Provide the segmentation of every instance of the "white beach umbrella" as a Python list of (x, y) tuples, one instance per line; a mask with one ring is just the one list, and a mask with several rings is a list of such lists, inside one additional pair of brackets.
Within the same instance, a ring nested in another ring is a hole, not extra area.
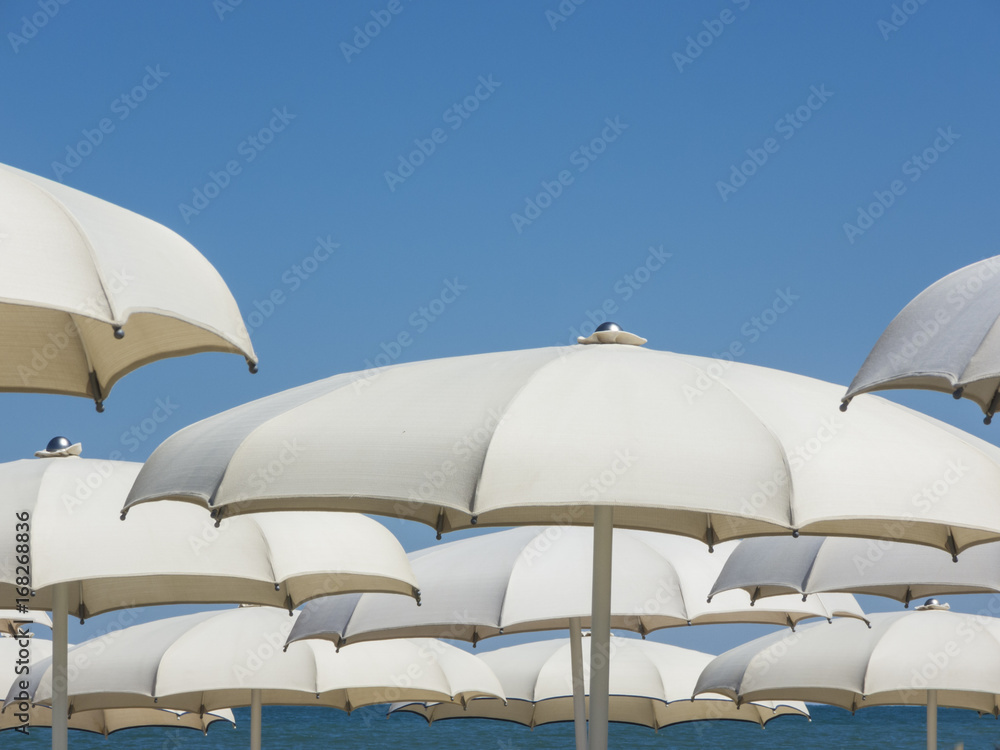
[[(990, 501), (1000, 484), (1000, 448), (883, 399), (868, 399), (845, 418), (834, 409), (843, 390), (838, 386), (775, 370), (624, 345), (644, 340), (617, 330), (603, 330), (589, 340), (602, 343), (440, 359), (335, 376), (239, 407), (185, 428), (159, 446), (139, 474), (126, 507), (168, 498), (211, 507), (217, 517), (283, 509), (360, 510), (423, 521), (443, 531), (474, 525), (574, 524), (595, 526), (593, 638), (605, 649), (610, 628), (610, 568), (613, 526), (683, 534), (709, 542), (787, 532), (905, 539), (957, 551), (1000, 537), (1000, 505)], [(251, 486), (245, 479), (272, 460), (277, 447), (296, 436), (304, 447), (302, 458), (265, 486)], [(605, 676), (596, 669), (591, 716), (592, 748), (606, 747)], [(947, 484), (947, 503), (921, 493), (956, 474), (962, 481)]]
[(52, 629), (52, 623), (49, 617), (45, 612), (31, 611), (25, 607), (25, 611), (20, 611), (17, 609), (0, 609), (0, 632), (4, 632), (10, 635), (18, 635), (22, 626), (30, 624), (38, 624)]
[(831, 704), (853, 711), (871, 705), (927, 705), (929, 750), (936, 746), (936, 705), (971, 709), (1000, 716), (1000, 619), (950, 612), (934, 605), (913, 611), (870, 614), (871, 626), (851, 620), (838, 620), (822, 627), (805, 626), (792, 633), (779, 633), (759, 638), (716, 657), (703, 671), (695, 691), (721, 693), (742, 701), (793, 699)]
[(988, 543), (968, 549), (954, 562), (950, 554), (926, 546), (875, 540), (829, 537), (775, 538), (749, 539), (738, 543), (726, 561), (711, 591), (712, 597), (737, 590), (744, 590), (760, 605), (772, 597), (841, 592), (889, 597), (908, 605), (910, 601), (948, 594), (989, 593), (1000, 592), (1000, 542)]
[(997, 324), (1000, 313), (1000, 256), (983, 260), (960, 269), (932, 284), (906, 305), (881, 335), (843, 397), (844, 409), (855, 396), (872, 391), (905, 388), (941, 391), (972, 400), (981, 407), (988, 425), (995, 411), (1000, 407), (1000, 328)]
[[(289, 642), (319, 637), (342, 645), (370, 640), (400, 637), (439, 637), (473, 641), (492, 636), (555, 629), (571, 629), (571, 641), (579, 642), (582, 627), (590, 627), (592, 603), (591, 581), (593, 532), (581, 527), (523, 527), (438, 545), (408, 555), (422, 589), (422, 606), (382, 594), (338, 595), (313, 600), (305, 606), (290, 635)], [(748, 594), (738, 590), (705, 603), (711, 586), (737, 542), (721, 543), (712, 554), (696, 540), (666, 534), (619, 529), (614, 532), (611, 597), (611, 627), (645, 634), (661, 628), (700, 624), (746, 622), (793, 626), (805, 618), (844, 616), (865, 618), (853, 596), (837, 594), (802, 601), (798, 595), (774, 598), (753, 606)], [(586, 746), (582, 652), (577, 649), (573, 663), (577, 748)]]
[[(704, 667), (713, 659), (712, 655), (655, 642), (612, 637), (610, 653), (610, 721), (650, 727), (657, 730), (668, 725), (699, 720), (737, 720), (763, 724), (783, 715), (810, 716), (805, 704), (798, 701), (766, 701), (737, 704), (730, 698), (720, 695), (704, 694), (692, 699), (695, 685)], [(455, 718), (485, 718), (512, 721), (534, 728), (548, 723), (571, 721), (574, 713), (570, 645), (566, 638), (521, 644), (477, 655), (500, 679), (508, 701), (487, 698), (470, 701), (466, 706), (429, 702), (395, 703), (389, 711), (416, 713), (431, 722)], [(583, 652), (589, 658), (591, 638), (583, 638)], [(589, 683), (589, 669), (584, 680)]]
[[(262, 704), (331, 706), (349, 711), (362, 706), (403, 700), (466, 701), (483, 696), (503, 698), (502, 686), (487, 666), (474, 656), (444, 642), (427, 639), (399, 640), (359, 644), (337, 651), (333, 644), (322, 641), (294, 644), (285, 651), (283, 646), (294, 621), (282, 610), (266, 607), (246, 607), (182, 616), (137, 625), (76, 646), (69, 654), (70, 662), (86, 665), (70, 674), (69, 686), (70, 704), (74, 711), (111, 707), (162, 707), (195, 712), (213, 711), (217, 706), (252, 706), (252, 747), (260, 747), (260, 713)], [(48, 662), (31, 671), (28, 692), (32, 701), (44, 703), (52, 699), (52, 671)]]
[[(68, 612), (82, 618), (108, 611), (155, 604), (247, 602), (292, 608), (315, 596), (346, 591), (380, 591), (416, 596), (416, 584), (402, 548), (386, 527), (356, 514), (312, 514), (306, 523), (289, 513), (232, 519), (217, 529), (200, 509), (179, 504), (158, 504), (139, 509), (126, 524), (119, 520), (119, 509), (140, 468), (139, 463), (95, 460), (69, 456), (0, 463), (0, 511), (18, 525), (0, 539), (0, 606), (53, 611), (53, 634), (58, 668), (64, 670)], [(65, 695), (56, 700), (56, 719), (66, 714)], [(60, 745), (65, 730), (53, 731), (54, 744)]]
[(222, 277), (192, 245), (168, 228), (125, 209), (59, 183), (0, 164), (0, 355), (0, 391), (55, 393), (93, 398), (101, 412), (104, 400), (118, 379), (140, 366), (159, 359), (210, 351), (242, 354), (254, 372), (258, 363), (238, 308)]
[[(99, 709), (74, 713), (69, 719), (68, 728), (107, 735), (123, 729), (155, 726), (169, 728), (196, 729), (206, 733), (209, 726), (219, 721), (236, 724), (231, 709), (218, 709), (210, 713), (202, 714), (155, 708), (127, 708), (123, 709)], [(17, 685), (38, 663), (51, 657), (53, 642), (35, 637), (0, 637), (0, 671), (12, 679), (11, 687), (16, 697), (20, 689)], [(51, 727), (52, 710), (49, 706), (35, 705), (28, 701), (17, 700), (0, 712), (0, 730), (30, 731), (29, 727)]]

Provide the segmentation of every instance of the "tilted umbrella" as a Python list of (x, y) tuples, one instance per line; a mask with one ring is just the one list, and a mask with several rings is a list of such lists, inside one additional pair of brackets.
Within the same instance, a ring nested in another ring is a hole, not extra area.
[[(668, 725), (700, 720), (733, 720), (753, 722), (761, 725), (780, 716), (810, 716), (805, 704), (798, 701), (766, 701), (737, 704), (730, 698), (721, 695), (703, 694), (692, 699), (696, 682), (704, 667), (713, 659), (712, 655), (660, 643), (612, 636), (610, 654), (610, 721), (650, 727), (657, 730)], [(447, 703), (420, 702), (392, 704), (389, 713), (406, 712), (421, 715), (429, 722), (457, 718), (484, 718), (511, 721), (531, 727), (574, 719), (570, 645), (565, 638), (521, 644), (477, 655), (500, 678), (507, 700), (483, 698), (473, 700), (464, 706)], [(590, 638), (583, 638), (583, 651), (589, 658)]]
[[(320, 640), (282, 648), (293, 621), (284, 610), (266, 607), (245, 607), (183, 616), (136, 625), (74, 647), (69, 660), (87, 664), (69, 677), (69, 693), (72, 710), (89, 710), (106, 707), (162, 707), (202, 713), (223, 706), (251, 706), (252, 728), (251, 748), (260, 748), (261, 706), (267, 704), (331, 706), (349, 711), (366, 705), (404, 700), (467, 701), (483, 696), (503, 698), (502, 686), (488, 667), (472, 655), (438, 640), (420, 639), (364, 643), (336, 651), (335, 645)], [(51, 701), (52, 671), (45, 661), (30, 673), (28, 699), (43, 703)]]
[[(883, 399), (869, 398), (845, 418), (835, 411), (842, 389), (835, 385), (761, 367), (651, 350), (624, 344), (644, 341), (619, 330), (602, 330), (589, 339), (599, 343), (432, 360), (337, 376), (246, 404), (183, 429), (156, 449), (138, 477), (125, 508), (164, 498), (209, 506), (217, 517), (283, 509), (360, 510), (423, 521), (443, 531), (474, 525), (570, 524), (595, 526), (593, 629), (597, 652), (606, 649), (610, 626), (610, 568), (613, 526), (678, 533), (714, 544), (727, 539), (792, 532), (905, 539), (957, 551), (1000, 537), (1000, 506), (990, 500), (1000, 485), (1000, 448)], [(252, 486), (246, 479), (271, 461), (277, 446), (296, 436), (302, 441), (303, 456), (266, 486)], [(606, 673), (596, 664), (591, 715), (592, 748), (606, 747)], [(949, 487), (947, 502), (929, 501), (920, 493), (960, 466), (963, 481)]]
[(855, 396), (868, 392), (889, 389), (925, 389), (945, 392), (974, 401), (986, 415), (985, 422), (989, 424), (995, 411), (1000, 407), (1000, 328), (997, 323), (1000, 312), (1000, 256), (983, 260), (960, 269), (932, 284), (906, 305), (881, 335), (843, 397), (843, 410)]
[[(593, 535), (589, 528), (567, 527), (523, 527), (448, 543), (410, 553), (409, 559), (422, 588), (422, 607), (382, 594), (338, 595), (309, 601), (289, 636), (290, 641), (321, 637), (340, 645), (393, 637), (439, 637), (476, 642), (490, 636), (554, 629), (570, 629), (574, 648), (573, 673), (577, 711), (575, 731), (578, 749), (586, 746), (582, 653), (579, 649), (581, 627), (590, 627)], [(698, 624), (748, 622), (793, 626), (804, 618), (843, 616), (865, 618), (853, 596), (836, 594), (803, 602), (796, 596), (779, 597), (753, 606), (747, 593), (734, 591), (706, 604), (709, 589), (736, 542), (718, 544), (713, 555), (697, 540), (666, 534), (619, 529), (614, 532), (611, 597), (611, 627), (645, 634), (661, 628)]]
[(950, 612), (934, 604), (914, 611), (870, 614), (871, 626), (851, 620), (838, 620), (822, 627), (806, 626), (793, 633), (778, 633), (760, 638), (721, 654), (705, 667), (695, 692), (721, 693), (742, 701), (793, 699), (836, 705), (849, 710), (878, 705), (927, 705), (928, 750), (936, 747), (936, 709), (938, 705), (971, 709), (1000, 716), (1000, 619)]
[(0, 632), (4, 632), (10, 635), (18, 635), (21, 630), (21, 626), (31, 624), (39, 624), (52, 629), (52, 624), (51, 620), (47, 614), (43, 612), (25, 611), (19, 611), (16, 609), (0, 609)]
[[(230, 709), (222, 708), (203, 714), (155, 708), (132, 708), (116, 709), (110, 708), (76, 712), (69, 717), (68, 728), (107, 736), (123, 729), (154, 726), (168, 728), (196, 729), (206, 733), (209, 726), (221, 720), (235, 726), (235, 719)], [(27, 638), (0, 637), (0, 671), (13, 678), (11, 686), (16, 699), (21, 688), (16, 684), (35, 666), (52, 655), (52, 642), (35, 637)], [(28, 727), (52, 727), (52, 708), (42, 705), (35, 705), (27, 700), (17, 700), (0, 712), (0, 730), (29, 731)]]
[(948, 553), (921, 545), (850, 538), (824, 537), (804, 537), (799, 539), (779, 538), (750, 539), (739, 543), (726, 561), (712, 589), (712, 597), (740, 589), (751, 595), (758, 605), (774, 597), (798, 594), (804, 597), (814, 594), (836, 592), (885, 596), (907, 604), (913, 600), (949, 594), (1000, 593), (1000, 542), (980, 545), (966, 551), (954, 562)]
[[(113, 610), (158, 604), (248, 602), (293, 608), (315, 596), (347, 591), (382, 591), (416, 596), (416, 584), (402, 548), (388, 530), (371, 519), (353, 514), (312, 514), (306, 522), (290, 513), (231, 519), (217, 529), (200, 509), (179, 504), (157, 504), (140, 509), (124, 524), (119, 519), (119, 510), (141, 464), (62, 456), (0, 463), (0, 511), (18, 525), (0, 539), (0, 606), (52, 611), (56, 669), (65, 670), (68, 612), (82, 618)], [(56, 696), (54, 721), (66, 716), (65, 695)], [(56, 726), (53, 733), (54, 746), (64, 746), (65, 730)]]
[(258, 362), (235, 301), (219, 273), (190, 243), (160, 224), (125, 209), (62, 184), (0, 164), (0, 359), (0, 391), (52, 393), (90, 397), (102, 412), (104, 400), (118, 379), (144, 364), (164, 358), (210, 351), (235, 353), (244, 356), (253, 372)]

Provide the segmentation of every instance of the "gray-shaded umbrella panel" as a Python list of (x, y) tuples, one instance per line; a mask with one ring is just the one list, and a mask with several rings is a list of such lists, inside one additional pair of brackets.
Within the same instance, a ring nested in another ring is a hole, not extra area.
[(849, 387), (845, 401), (866, 392), (892, 388), (915, 388), (951, 392), (961, 387), (965, 397), (977, 403), (985, 413), (990, 413), (1000, 379), (1000, 326), (996, 323), (1000, 312), (1000, 255), (962, 268), (932, 284), (911, 301), (886, 328)]
[(790, 538), (751, 539), (740, 542), (727, 561), (712, 589), (713, 596), (726, 590), (743, 589), (756, 598), (798, 593), (804, 595), (833, 592), (843, 592), (884, 596), (906, 603), (927, 597), (951, 594), (1000, 592), (1000, 543), (990, 543), (970, 548), (953, 562), (951, 554), (925, 546), (875, 540), (830, 537)]

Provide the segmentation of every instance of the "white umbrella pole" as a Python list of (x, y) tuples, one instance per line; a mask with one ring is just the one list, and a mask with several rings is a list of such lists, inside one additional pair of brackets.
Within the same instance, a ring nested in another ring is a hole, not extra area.
[(251, 725), (251, 739), (250, 746), (251, 750), (261, 750), (262, 707), (260, 689), (251, 689), (251, 715), (250, 719)]
[(569, 619), (570, 631), (570, 641), (573, 693), (574, 719), (576, 750), (587, 750), (587, 739), (585, 699), (582, 658), (582, 646), (581, 623), (580, 618), (574, 617)]
[(53, 682), (52, 715), (52, 750), (67, 750), (68, 742), (68, 584), (60, 583), (55, 585), (52, 591), (52, 633), (53, 637), (52, 656)]
[(937, 750), (937, 690), (927, 690), (927, 750)]
[(610, 655), (610, 624), (613, 527), (613, 508), (609, 506), (595, 506), (594, 513), (593, 594), (592, 594), (589, 741), (590, 750), (607, 750), (608, 740)]

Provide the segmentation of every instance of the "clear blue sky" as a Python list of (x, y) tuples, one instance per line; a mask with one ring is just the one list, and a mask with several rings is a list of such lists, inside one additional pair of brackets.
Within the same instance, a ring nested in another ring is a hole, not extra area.
[[(548, 0), (510, 3), (181, 1), (158, 3), (9, 0), (0, 5), (0, 161), (72, 185), (157, 220), (188, 238), (221, 271), (247, 318), (262, 370), (252, 378), (238, 356), (201, 355), (145, 366), (116, 385), (101, 416), (83, 399), (1, 393), (0, 461), (28, 457), (57, 433), (85, 443), (85, 456), (144, 460), (159, 441), (186, 425), (243, 402), (338, 372), (361, 369), (404, 331), (413, 339), (394, 361), (569, 343), (608, 304), (614, 319), (662, 349), (707, 356), (744, 343), (742, 360), (847, 384), (892, 316), (923, 287), (958, 267), (998, 253), (1000, 5), (983, 1), (775, 3), (747, 0), (682, 3)], [(996, 442), (1000, 425), (984, 429), (975, 406), (937, 394), (891, 396)], [(757, 628), (714, 628), (661, 634), (660, 638), (716, 652), (759, 632)], [(844, 227), (896, 182), (898, 195), (862, 233)], [(428, 528), (387, 520), (409, 550), (434, 543)], [(195, 195), (233, 160), (235, 169), (207, 205)], [(782, 292), (794, 303), (765, 328), (754, 323)], [(319, 238), (340, 245), (322, 262), (311, 260)], [(104, 627), (97, 619), (70, 632), (77, 641)], [(454, 303), (434, 303), (449, 283), (462, 289)], [(88, 149), (85, 138), (108, 119), (100, 144)], [(156, 424), (157, 399), (172, 406), (169, 418)], [(955, 599), (952, 605), (975, 611), (982, 599)], [(282, 304), (267, 308), (276, 289)]]

